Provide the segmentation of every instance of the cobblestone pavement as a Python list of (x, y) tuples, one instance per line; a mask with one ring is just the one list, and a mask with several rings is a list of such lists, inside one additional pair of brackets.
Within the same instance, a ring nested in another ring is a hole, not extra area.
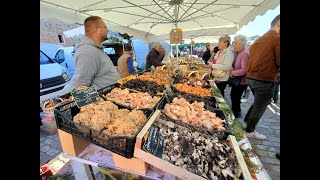
[[(267, 136), (267, 140), (257, 140), (249, 138), (249, 140), (253, 148), (255, 148), (258, 155), (265, 169), (266, 169), (273, 180), (280, 180), (280, 161), (274, 156), (280, 149), (280, 95), (279, 100), (276, 105), (269, 105), (266, 111), (259, 122), (256, 129), (259, 132)], [(58, 134), (52, 135), (48, 135), (44, 133), (40, 132), (40, 166), (47, 163), (53, 169), (59, 174), (69, 173), (73, 173), (70, 163), (67, 158), (64, 158), (61, 156), (62, 150)], [(253, 96), (251, 90), (247, 102), (241, 103), (242, 113), (243, 118), (247, 111), (253, 102)], [(226, 100), (230, 107), (231, 102), (230, 97), (230, 87), (226, 87), (225, 96)]]
[[(51, 169), (56, 173), (55, 175), (57, 176), (69, 173), (72, 175), (73, 173), (72, 168), (71, 166), (68, 158), (64, 158), (61, 154), (62, 150), (59, 138), (58, 133), (57, 133), (53, 135), (49, 135), (40, 131), (40, 167), (45, 164), (48, 164)], [(70, 180), (74, 179), (71, 176)]]
[[(248, 138), (252, 146), (256, 151), (263, 166), (267, 171), (273, 180), (280, 180), (280, 161), (276, 158), (275, 154), (280, 151), (280, 93), (279, 95), (279, 101), (275, 104), (270, 104), (260, 120), (257, 125), (256, 130), (260, 133), (267, 136), (267, 140), (259, 140)], [(241, 103), (242, 117), (240, 118), (242, 122), (248, 110), (252, 104), (254, 99), (253, 95), (250, 90), (249, 99), (245, 102)], [(230, 92), (231, 88), (227, 86), (225, 93), (225, 98), (229, 106), (231, 106)]]

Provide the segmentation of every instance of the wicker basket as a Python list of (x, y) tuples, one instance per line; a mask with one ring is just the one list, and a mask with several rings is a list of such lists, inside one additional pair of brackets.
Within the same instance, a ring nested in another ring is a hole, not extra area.
[(48, 101), (44, 103), (43, 104), (41, 108), (42, 108), (43, 112), (50, 113), (54, 113), (54, 108), (58, 106), (63, 102), (64, 102), (63, 99), (59, 98), (57, 99), (55, 99), (61, 101), (54, 106), (55, 107), (46, 108), (46, 106), (51, 102), (49, 101)]

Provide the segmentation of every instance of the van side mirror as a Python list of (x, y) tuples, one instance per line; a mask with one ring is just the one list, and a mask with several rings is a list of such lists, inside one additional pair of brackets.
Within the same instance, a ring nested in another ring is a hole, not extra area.
[(53, 59), (56, 63), (60, 64), (58, 59), (57, 58), (53, 58)]
[(60, 63), (64, 62), (64, 57), (63, 59), (59, 58), (61, 59), (54, 58), (53, 60), (59, 64), (62, 64)]

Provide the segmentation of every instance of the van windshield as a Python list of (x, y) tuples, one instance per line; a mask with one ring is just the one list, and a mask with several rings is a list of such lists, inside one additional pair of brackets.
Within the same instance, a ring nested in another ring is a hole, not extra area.
[(55, 62), (52, 60), (47, 56), (40, 50), (40, 65), (45, 64), (50, 64)]

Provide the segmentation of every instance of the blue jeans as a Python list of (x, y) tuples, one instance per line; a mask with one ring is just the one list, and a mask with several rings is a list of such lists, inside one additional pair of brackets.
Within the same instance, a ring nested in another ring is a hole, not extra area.
[(254, 131), (256, 126), (263, 114), (267, 108), (267, 107), (271, 101), (271, 99), (273, 96), (275, 87), (275, 83), (269, 82), (260, 81), (251, 79), (248, 79), (248, 83), (251, 90), (254, 96), (254, 101), (250, 108), (249, 109), (244, 119), (244, 120), (247, 124), (246, 132), (250, 132), (249, 133)]

